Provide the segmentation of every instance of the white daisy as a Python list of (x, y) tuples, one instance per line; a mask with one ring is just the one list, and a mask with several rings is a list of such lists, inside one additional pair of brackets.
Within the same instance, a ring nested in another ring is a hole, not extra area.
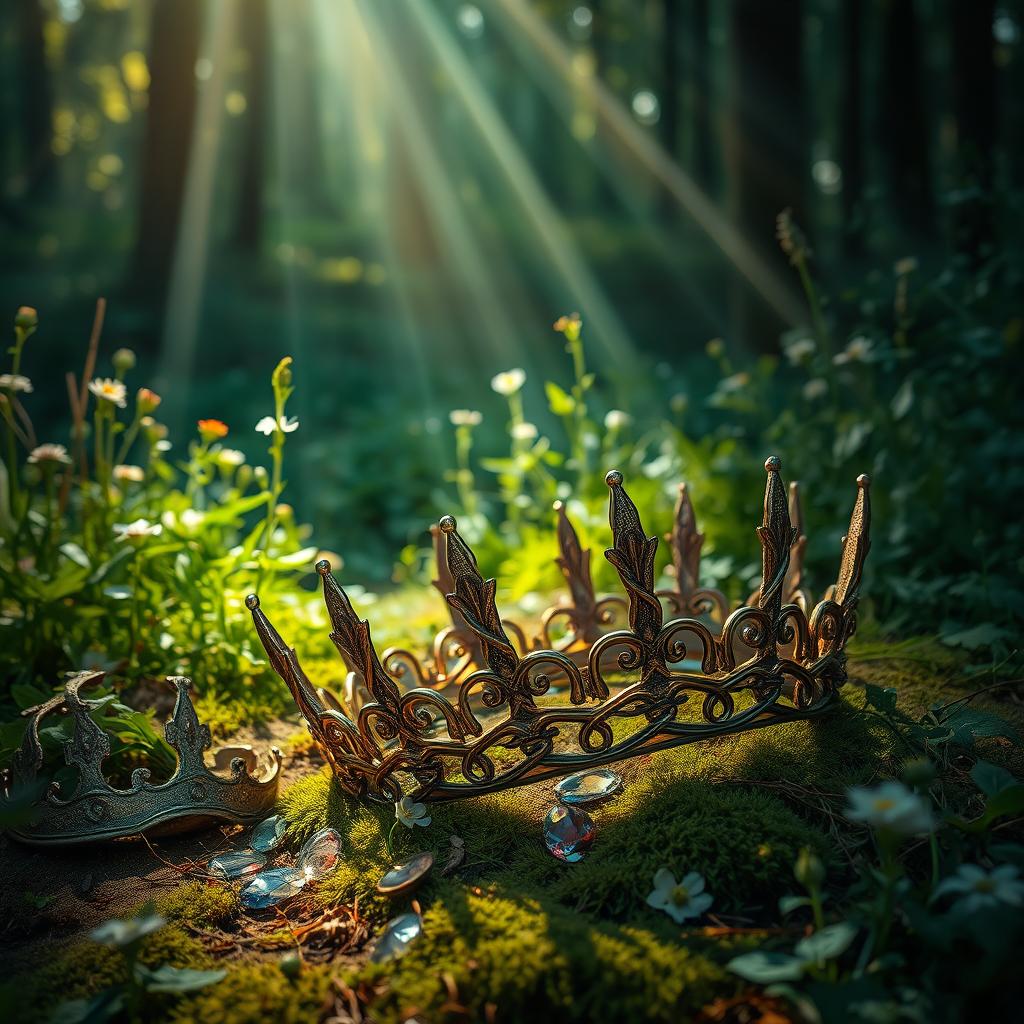
[(491, 381), (491, 387), (496, 393), (506, 396), (510, 396), (520, 391), (526, 381), (526, 372), (520, 368), (515, 368), (496, 374)]
[(682, 923), (685, 919), (699, 917), (709, 909), (713, 901), (713, 895), (704, 892), (705, 880), (699, 873), (691, 872), (684, 876), (681, 882), (677, 882), (673, 873), (666, 868), (660, 868), (655, 874), (653, 880), (654, 888), (645, 901), (649, 905), (666, 913), (678, 923)]

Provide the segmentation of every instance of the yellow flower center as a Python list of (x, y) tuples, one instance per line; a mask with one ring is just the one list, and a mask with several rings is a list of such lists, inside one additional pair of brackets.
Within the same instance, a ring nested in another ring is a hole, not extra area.
[(686, 887), (682, 885), (676, 885), (672, 890), (670, 897), (671, 902), (675, 905), (680, 907), (684, 906), (688, 903), (690, 898), (689, 893)]
[(894, 806), (894, 802), (892, 799), (884, 798), (879, 798), (874, 801), (874, 809), (877, 811), (885, 811), (890, 809)]
[(991, 879), (985, 878), (975, 882), (974, 887), (977, 892), (984, 893), (990, 893), (995, 890), (995, 886)]

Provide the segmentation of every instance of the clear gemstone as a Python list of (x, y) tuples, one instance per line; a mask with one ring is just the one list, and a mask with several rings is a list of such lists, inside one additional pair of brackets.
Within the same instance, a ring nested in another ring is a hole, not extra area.
[(296, 871), (302, 874), (306, 881), (313, 881), (321, 879), (336, 868), (341, 859), (341, 836), (334, 828), (325, 828), (314, 834), (302, 847), (296, 859)]
[(543, 836), (546, 847), (554, 856), (568, 863), (574, 863), (580, 861), (594, 840), (594, 827), (592, 819), (583, 811), (567, 805), (559, 803), (552, 807), (545, 818)]
[(433, 866), (434, 860), (432, 853), (426, 852), (417, 855), (402, 863), (394, 866), (382, 876), (377, 885), (377, 891), (388, 896), (411, 890), (423, 879)]
[(404, 955), (411, 944), (422, 932), (422, 924), (418, 914), (409, 912), (398, 916), (389, 921), (375, 946), (370, 958), (372, 962), (380, 962), (393, 959)]
[(282, 815), (275, 815), (261, 822), (254, 828), (250, 840), (251, 849), (260, 853), (269, 853), (281, 845), (287, 828), (287, 822)]
[(207, 870), (213, 875), (230, 880), (246, 877), (254, 874), (263, 868), (266, 863), (266, 858), (263, 854), (246, 851), (244, 852), (229, 852), (213, 858), (207, 863)]
[(294, 869), (289, 867), (270, 869), (254, 876), (240, 892), (239, 899), (242, 906), (250, 910), (260, 910), (273, 906), (298, 893), (305, 886), (306, 878)]
[(555, 793), (562, 802), (570, 804), (585, 804), (603, 799), (618, 791), (622, 784), (622, 777), (608, 769), (597, 769), (580, 772), (561, 780), (555, 787)]

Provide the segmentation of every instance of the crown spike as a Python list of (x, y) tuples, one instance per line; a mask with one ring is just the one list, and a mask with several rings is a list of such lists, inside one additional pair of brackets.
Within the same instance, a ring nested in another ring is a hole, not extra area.
[(654, 563), (658, 542), (657, 538), (647, 536), (635, 505), (623, 486), (623, 474), (613, 469), (606, 475), (606, 482), (609, 487), (609, 517), (613, 538), (613, 547), (605, 551), (605, 556), (615, 568), (629, 596), (629, 623), (632, 630), (645, 644), (652, 644), (662, 628), (663, 610), (654, 590)]
[(333, 628), (330, 637), (349, 669), (360, 675), (374, 700), (392, 714), (399, 714), (400, 689), (383, 668), (372, 642), (368, 621), (359, 618), (345, 591), (339, 584), (325, 563), (318, 563), (317, 569), (323, 579), (323, 596)]
[(857, 494), (851, 516), (849, 530), (844, 538), (839, 572), (833, 599), (845, 607), (855, 605), (859, 594), (859, 588), (865, 560), (870, 549), (870, 477), (862, 473), (857, 479)]
[(807, 603), (802, 591), (804, 554), (807, 542), (803, 529), (803, 519), (799, 483), (793, 480), (789, 485), (789, 515), (795, 538), (790, 549), (789, 565), (783, 590), (783, 601), (788, 602), (794, 601), (803, 605)]
[[(301, 667), (295, 651), (288, 646), (262, 610), (258, 595), (250, 594), (245, 599), (246, 607), (250, 610), (256, 632), (274, 670), (285, 682), (304, 717), (308, 720), (317, 720), (325, 709), (312, 684)], [(318, 562), (316, 568), (320, 571), (320, 566), (328, 563)]]

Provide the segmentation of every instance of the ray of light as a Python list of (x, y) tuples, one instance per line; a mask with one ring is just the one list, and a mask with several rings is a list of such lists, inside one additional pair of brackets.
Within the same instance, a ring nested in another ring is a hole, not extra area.
[(507, 186), (534, 232), (544, 255), (586, 316), (589, 335), (599, 346), (608, 365), (626, 370), (635, 365), (635, 347), (626, 328), (606, 298), (568, 231), (563, 218), (543, 189), (517, 141), (494, 106), (472, 67), (452, 38), (449, 30), (431, 5), (415, 3), (407, 7), (407, 15), (415, 19), (439, 61), (449, 74), (453, 88)]
[[(224, 0), (207, 8), (207, 21), (203, 34), (204, 56), (211, 62), (212, 72), (200, 89), (192, 138), (180, 220), (168, 292), (157, 375), (163, 387), (178, 385), (192, 376), (209, 245), (209, 227), (224, 108), (225, 81), (228, 71), (228, 55), (238, 15), (238, 0)], [(179, 426), (185, 415), (184, 402), (178, 402), (173, 416)]]
[[(761, 258), (695, 183), (675, 162), (654, 137), (637, 125), (622, 103), (596, 76), (590, 76), (580, 87), (587, 89), (599, 118), (611, 136), (628, 149), (639, 163), (658, 181), (721, 250), (757, 292), (782, 319), (791, 324), (802, 322), (805, 318), (802, 305), (797, 298), (794, 289)], [(539, 15), (523, 0), (496, 0), (494, 9), (510, 27), (523, 33), (537, 53), (550, 63), (567, 82), (572, 81), (571, 53)]]

